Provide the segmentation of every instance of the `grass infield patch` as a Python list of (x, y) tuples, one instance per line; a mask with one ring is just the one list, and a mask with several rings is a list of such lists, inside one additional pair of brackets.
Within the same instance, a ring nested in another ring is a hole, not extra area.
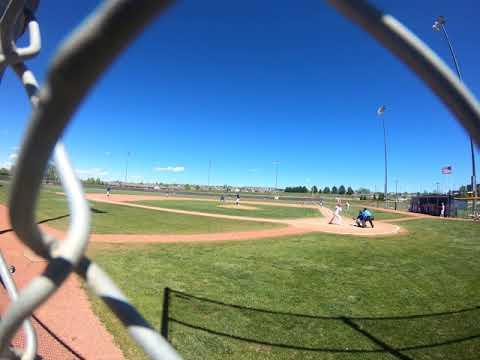
[(135, 203), (151, 206), (162, 207), (166, 208), (202, 212), (229, 215), (252, 217), (271, 218), (279, 219), (290, 218), (315, 217), (320, 217), (323, 215), (316, 209), (308, 208), (292, 207), (272, 206), (261, 204), (255, 204), (251, 203), (245, 204), (241, 202), (241, 206), (255, 207), (254, 209), (242, 208), (237, 209), (231, 201), (224, 204), (233, 206), (225, 206), (219, 202), (213, 201), (189, 200), (147, 200), (145, 201), (139, 201)]

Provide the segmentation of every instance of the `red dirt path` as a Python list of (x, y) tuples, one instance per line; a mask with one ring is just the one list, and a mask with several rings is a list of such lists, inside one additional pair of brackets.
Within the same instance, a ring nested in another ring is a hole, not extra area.
[[(37, 333), (39, 347), (37, 353), (45, 359), (77, 359), (82, 357), (88, 359), (116, 360), (125, 358), (121, 352), (114, 343), (112, 335), (108, 333), (93, 312), (89, 303), (87, 295), (76, 275), (71, 275), (58, 291), (44, 304), (35, 313), (36, 317), (43, 323), (68, 346), (78, 353), (81, 357), (76, 356), (57, 341), (43, 328), (36, 321), (32, 322)], [(0, 247), (8, 263), (17, 267), (13, 277), (19, 289), (23, 288), (33, 277), (39, 274), (44, 270), (46, 262), (36, 256), (24, 245), (17, 238), (12, 231), (0, 233)], [(0, 232), (10, 229), (6, 207), (0, 204)], [(0, 289), (0, 312), (4, 313), (10, 301), (5, 290)], [(14, 347), (23, 347), (23, 330), (20, 330), (13, 340)]]

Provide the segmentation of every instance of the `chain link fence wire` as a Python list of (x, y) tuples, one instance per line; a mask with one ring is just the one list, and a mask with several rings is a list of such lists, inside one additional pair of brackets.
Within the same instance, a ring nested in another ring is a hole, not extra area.
[[(23, 322), (60, 286), (70, 272), (76, 271), (126, 326), (134, 339), (154, 359), (175, 359), (179, 358), (166, 342), (154, 331), (111, 280), (99, 267), (83, 256), (89, 234), (89, 217), (82, 189), (76, 178), (65, 149), (59, 142), (64, 129), (83, 100), (102, 74), (125, 48), (171, 1), (121, 0), (106, 2), (70, 36), (58, 52), (52, 62), (42, 89), (38, 93), (35, 78), (23, 62), (38, 53), (41, 45), (38, 24), (33, 17), (25, 16), (30, 36), (30, 45), (24, 48), (17, 48), (13, 45), (20, 29), (25, 29), (24, 25), (16, 22), (27, 3), (21, 0), (10, 0), (0, 23), (1, 33), (0, 73), (7, 66), (12, 66), (22, 81), (34, 107), (29, 126), (22, 145), (12, 189), (10, 204), (10, 214), (13, 227), (19, 238), (35, 252), (49, 261), (46, 271), (27, 285), (3, 315), (0, 324), (0, 347), (4, 349)], [(353, 0), (329, 0), (332, 5), (362, 27), (415, 71), (457, 117), (476, 142), (480, 144), (480, 106), (471, 93), (436, 55), (419, 39), (393, 17), (378, 10), (365, 1)], [(43, 173), (53, 152), (70, 205), (72, 223), (65, 240), (60, 242), (42, 233), (34, 222), (35, 205)], [(380, 340), (361, 333), (361, 329), (349, 319), (335, 319), (352, 331), (370, 339), (377, 346), (401, 358), (399, 354), (392, 353), (395, 349), (386, 349)], [(207, 318), (185, 319), (170, 318), (172, 322), (185, 327), (203, 329)], [(224, 329), (214, 331), (242, 339), (242, 334), (229, 333), (228, 323)], [(221, 306), (214, 302), (196, 304), (200, 310), (205, 306)], [(267, 313), (262, 313), (263, 319), (257, 325), (269, 324)], [(282, 342), (292, 346), (291, 335)], [(311, 339), (311, 335), (304, 333), (305, 339)], [(190, 297), (188, 301), (192, 302), (196, 298)], [(243, 313), (252, 309), (242, 309)]]

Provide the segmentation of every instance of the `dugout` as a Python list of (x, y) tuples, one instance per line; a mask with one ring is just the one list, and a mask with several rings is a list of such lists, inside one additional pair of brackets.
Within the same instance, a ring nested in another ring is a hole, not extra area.
[(411, 202), (409, 210), (411, 212), (427, 214), (435, 216), (439, 216), (441, 211), (441, 204), (444, 203), (445, 205), (445, 216), (453, 217), (457, 217), (459, 210), (464, 210), (467, 206), (467, 201), (460, 199), (456, 199), (450, 195), (440, 195), (436, 194), (434, 195), (429, 195), (415, 196), (411, 198)]

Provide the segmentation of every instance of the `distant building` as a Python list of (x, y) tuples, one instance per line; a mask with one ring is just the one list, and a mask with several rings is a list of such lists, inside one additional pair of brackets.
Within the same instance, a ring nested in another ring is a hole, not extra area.
[(114, 181), (112, 181), (114, 182), (109, 182), (108, 185), (115, 189), (115, 188), (122, 189), (140, 190), (147, 191), (155, 191), (154, 187), (156, 186), (153, 184), (130, 183), (127, 182)]

